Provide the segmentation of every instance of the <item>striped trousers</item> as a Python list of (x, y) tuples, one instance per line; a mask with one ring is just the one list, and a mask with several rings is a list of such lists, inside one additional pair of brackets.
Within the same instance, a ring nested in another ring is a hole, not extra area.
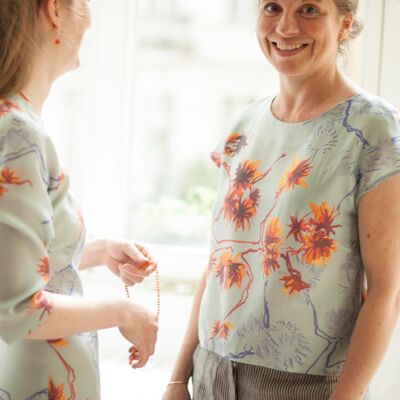
[(325, 376), (286, 372), (253, 365), (229, 361), (208, 350), (198, 347), (194, 354), (193, 360), (194, 364), (193, 377), (193, 400), (328, 400), (339, 378), (338, 376)]

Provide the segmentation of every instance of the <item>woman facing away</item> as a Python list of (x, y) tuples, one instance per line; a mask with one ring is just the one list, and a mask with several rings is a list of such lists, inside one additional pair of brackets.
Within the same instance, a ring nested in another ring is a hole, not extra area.
[[(243, 111), (213, 154), (213, 159), (220, 169), (219, 193), (213, 219), (210, 262), (198, 286), (188, 329), (169, 384), (164, 394), (163, 400), (186, 400), (190, 398), (187, 383), (192, 376), (194, 400), (265, 400), (359, 400), (368, 398), (368, 386), (382, 360), (391, 338), (400, 309), (400, 248), (398, 244), (400, 229), (400, 127), (398, 112), (385, 101), (361, 90), (346, 79), (337, 67), (338, 54), (349, 39), (357, 35), (361, 27), (356, 18), (358, 0), (260, 0), (259, 5), (257, 35), (262, 52), (279, 74), (280, 92), (249, 106)], [(363, 297), (364, 282), (369, 292)]]
[(0, 398), (5, 400), (56, 399), (97, 400), (100, 395), (96, 330), (117, 327), (123, 336), (138, 350), (131, 360), (134, 368), (142, 368), (154, 350), (157, 333), (156, 316), (128, 300), (84, 300), (79, 271), (105, 264), (128, 285), (139, 283), (156, 268), (145, 249), (125, 241), (97, 240), (85, 245), (85, 230), (82, 217), (69, 191), (69, 179), (61, 170), (55, 149), (40, 120), (41, 110), (54, 80), (64, 73), (79, 66), (78, 53), (82, 38), (90, 23), (90, 15), (87, 0), (1, 0), (0, 7), (0, 338)]

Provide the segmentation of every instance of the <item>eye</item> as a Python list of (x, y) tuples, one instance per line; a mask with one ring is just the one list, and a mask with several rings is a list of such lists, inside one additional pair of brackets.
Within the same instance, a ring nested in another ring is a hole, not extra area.
[(306, 17), (311, 17), (315, 16), (319, 14), (319, 12), (318, 8), (313, 5), (305, 5), (300, 9), (300, 13)]
[(267, 14), (271, 15), (275, 15), (279, 13), (281, 10), (281, 8), (277, 3), (269, 2), (265, 4), (264, 4), (262, 8), (262, 11)]

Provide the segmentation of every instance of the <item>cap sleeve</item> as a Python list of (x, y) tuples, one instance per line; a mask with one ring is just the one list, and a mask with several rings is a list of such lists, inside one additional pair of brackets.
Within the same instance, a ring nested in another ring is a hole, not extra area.
[(51, 310), (44, 294), (44, 289), (49, 275), (48, 246), (54, 234), (52, 220), (52, 205), (47, 190), (48, 175), (46, 166), (45, 151), (45, 139), (23, 124), (6, 126), (0, 121), (0, 275), (0, 336), (5, 342), (9, 343), (25, 337), (30, 331), (36, 328)]
[(367, 193), (389, 178), (400, 173), (400, 124), (399, 115), (396, 110), (386, 110), (386, 112), (377, 113), (369, 122), (365, 130), (368, 144), (363, 146), (361, 153), (360, 168), (360, 184), (356, 200), (357, 204), (363, 195)]

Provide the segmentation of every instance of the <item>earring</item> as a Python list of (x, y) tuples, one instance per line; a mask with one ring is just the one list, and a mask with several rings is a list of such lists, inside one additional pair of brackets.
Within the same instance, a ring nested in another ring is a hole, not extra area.
[(60, 45), (61, 42), (59, 38), (58, 38), (54, 40), (54, 44), (56, 45)]

